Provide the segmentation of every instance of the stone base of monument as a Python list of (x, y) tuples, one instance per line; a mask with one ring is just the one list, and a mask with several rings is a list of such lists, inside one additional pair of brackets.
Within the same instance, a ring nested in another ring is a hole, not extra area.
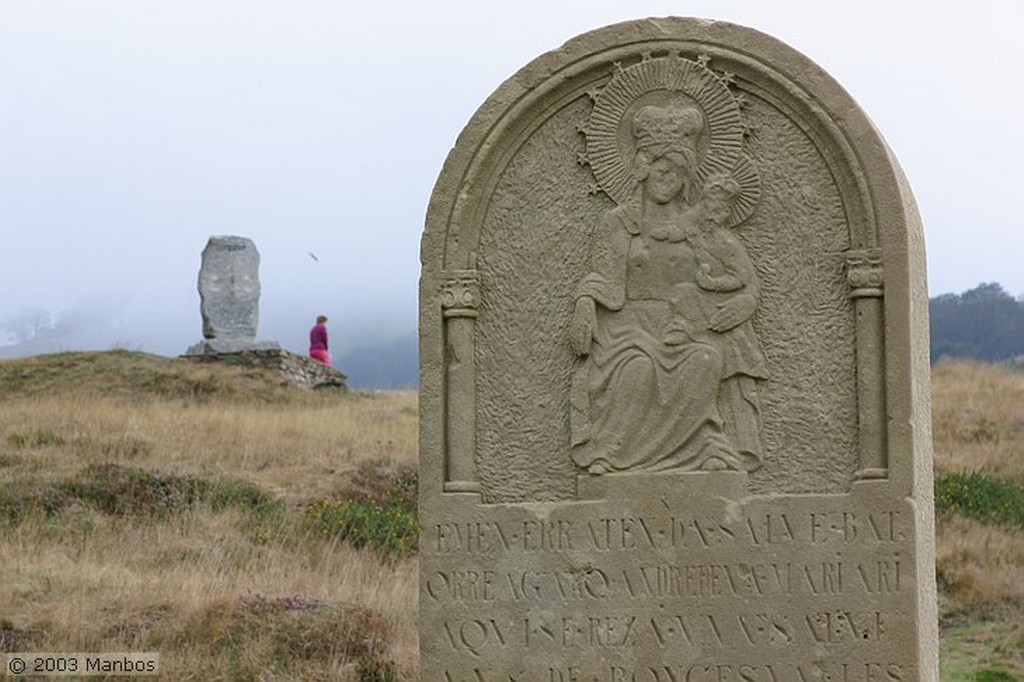
[(186, 354), (181, 357), (198, 362), (216, 362), (243, 365), (259, 366), (278, 373), (284, 379), (301, 387), (313, 389), (322, 389), (333, 388), (347, 390), (346, 375), (337, 369), (307, 357), (290, 352), (274, 344), (274, 348), (253, 349), (219, 353), (214, 352)]
[(233, 353), (245, 351), (268, 350), (276, 350), (281, 348), (277, 342), (242, 338), (232, 338), (219, 338), (205, 339), (189, 347), (185, 352), (185, 356), (225, 353)]
[(595, 500), (675, 497), (682, 493), (689, 497), (694, 497), (739, 499), (748, 495), (748, 473), (736, 471), (615, 473), (599, 475), (582, 474), (577, 477), (577, 500)]

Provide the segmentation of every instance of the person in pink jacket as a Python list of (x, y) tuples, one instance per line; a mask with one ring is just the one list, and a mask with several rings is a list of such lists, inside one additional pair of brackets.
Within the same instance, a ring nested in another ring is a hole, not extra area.
[(332, 364), (331, 357), (328, 350), (328, 333), (326, 325), (328, 317), (320, 314), (316, 319), (316, 323), (309, 332), (310, 342), (309, 356), (314, 359), (330, 366)]

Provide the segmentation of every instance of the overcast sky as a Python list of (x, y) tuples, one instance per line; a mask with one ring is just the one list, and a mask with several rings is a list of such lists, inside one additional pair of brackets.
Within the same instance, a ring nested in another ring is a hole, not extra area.
[(1020, 187), (1024, 112), (1024, 1), (980, 0), (971, 3), (859, 0), (855, 2), (738, 1), (378, 0), (0, 0), (0, 347), (39, 329), (65, 350), (120, 346), (175, 355), (202, 337), (196, 281), (201, 251), (210, 235), (232, 234), (253, 238), (262, 256), (261, 336), (304, 353), (306, 332), (318, 312), (331, 316), (336, 353), (414, 330), (419, 242), (429, 195), (447, 152), (474, 111), (504, 80), (535, 57), (581, 33), (627, 19), (671, 15), (717, 18), (759, 29), (780, 39), (821, 65), (853, 95), (893, 148), (914, 189), (926, 230), (931, 294), (962, 291), (995, 280), (1016, 296), (1024, 293), (1024, 188)]

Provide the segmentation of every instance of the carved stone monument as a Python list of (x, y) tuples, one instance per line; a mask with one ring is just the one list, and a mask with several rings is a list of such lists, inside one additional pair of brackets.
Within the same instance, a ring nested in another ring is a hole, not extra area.
[(421, 680), (446, 682), (889, 682), (938, 679), (926, 293), (920, 221), (907, 183), (880, 135), (846, 92), (810, 60), (769, 36), (733, 24), (669, 17), (624, 23), (585, 34), (532, 62), (500, 87), (472, 118), (444, 165), (430, 204), (422, 246), (420, 372), (421, 436)]
[(279, 347), (277, 343), (255, 340), (259, 317), (260, 282), (258, 273), (260, 258), (254, 243), (248, 238), (233, 236), (215, 236), (210, 238), (202, 254), (202, 262), (198, 279), (204, 340), (188, 349), (187, 355), (236, 352), (245, 350), (274, 349)]

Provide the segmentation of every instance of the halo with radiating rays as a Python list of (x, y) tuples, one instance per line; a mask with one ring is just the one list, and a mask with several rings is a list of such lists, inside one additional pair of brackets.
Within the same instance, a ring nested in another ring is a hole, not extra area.
[(760, 186), (756, 169), (742, 154), (744, 130), (737, 101), (724, 82), (700, 63), (675, 55), (654, 58), (646, 57), (641, 62), (626, 68), (618, 68), (610, 82), (596, 97), (594, 107), (585, 130), (588, 160), (600, 188), (619, 204), (626, 202), (633, 196), (638, 181), (633, 172), (635, 151), (632, 129), (633, 116), (641, 107), (651, 104), (662, 106), (678, 103), (697, 107), (705, 116), (706, 128), (698, 141), (697, 150), (701, 158), (697, 173), (700, 183), (711, 173), (732, 173), (742, 187), (733, 208), (733, 225), (748, 217), (756, 207), (760, 196)]
[(740, 189), (733, 201), (728, 226), (738, 225), (753, 215), (761, 199), (761, 187), (759, 173), (750, 158), (742, 153), (731, 172), (732, 177), (739, 183)]

